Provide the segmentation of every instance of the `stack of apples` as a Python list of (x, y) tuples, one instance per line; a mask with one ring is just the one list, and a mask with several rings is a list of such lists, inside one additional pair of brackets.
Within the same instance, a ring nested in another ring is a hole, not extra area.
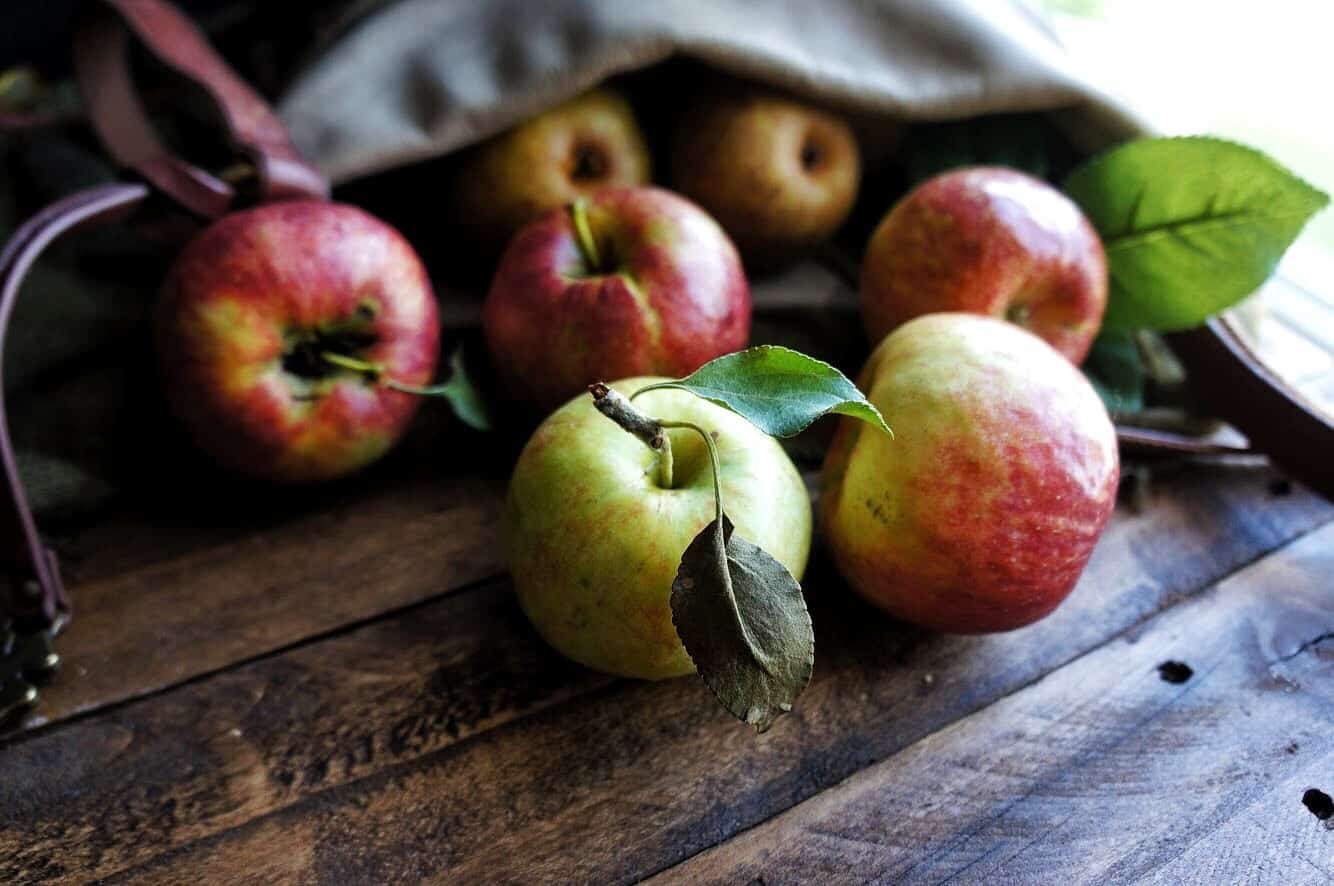
[[(592, 381), (640, 375), (683, 376), (710, 359), (743, 348), (749, 339), (751, 300), (744, 267), (771, 267), (793, 260), (832, 235), (844, 221), (856, 196), (861, 171), (857, 144), (849, 127), (837, 116), (785, 97), (757, 91), (733, 91), (696, 99), (679, 123), (672, 148), (671, 191), (649, 185), (650, 161), (630, 105), (614, 92), (601, 88), (539, 116), (470, 152), (456, 178), (456, 212), (462, 218), (483, 220), (473, 228), (477, 239), (509, 238), (486, 299), (483, 325), (492, 363), (510, 395), (544, 413), (579, 393)], [(569, 210), (576, 199), (587, 203), (578, 219)]]
[[(866, 249), (860, 289), (866, 332), (876, 348), (860, 377), (860, 387), (896, 428), (894, 440), (859, 422), (845, 418), (825, 462), (820, 508), (828, 548), (856, 590), (896, 616), (945, 632), (985, 632), (1017, 628), (1050, 613), (1071, 591), (1112, 511), (1119, 473), (1114, 429), (1100, 400), (1077, 369), (1098, 331), (1107, 295), (1106, 262), (1098, 235), (1072, 202), (1044, 182), (1005, 168), (970, 168), (947, 173), (918, 186), (885, 216)], [(564, 179), (559, 191), (525, 196), (528, 207), (549, 200), (547, 211), (518, 232), (504, 254), (487, 299), (484, 326), (494, 364), (514, 396), (547, 410), (577, 395), (590, 380), (641, 375), (680, 376), (744, 343), (749, 301), (737, 251), (753, 271), (799, 258), (840, 229), (856, 198), (862, 170), (851, 127), (831, 113), (773, 94), (731, 91), (699, 101), (682, 118), (671, 150), (671, 181), (681, 196), (648, 187), (585, 189)], [(690, 667), (671, 626), (665, 595), (678, 552), (661, 557), (664, 538), (684, 545), (707, 517), (708, 484), (668, 490), (634, 484), (617, 494), (570, 478), (600, 474), (596, 455), (636, 445), (577, 399), (549, 418), (520, 459), (509, 503), (512, 564), (520, 599), (543, 635), (566, 654), (600, 669), (636, 676), (671, 676)], [(483, 149), (478, 164), (503, 166), (486, 151), (536, 154), (556, 127), (570, 134), (557, 144), (582, 146), (563, 161), (573, 181), (589, 150), (641, 150), (639, 137), (595, 138), (593, 132), (634, 131), (634, 121), (625, 104), (575, 102)], [(794, 472), (775, 468), (771, 448), (757, 439), (732, 450), (732, 459), (751, 461), (753, 488), (728, 491), (729, 500), (788, 495)], [(625, 570), (617, 570), (585, 530), (615, 520), (624, 525)], [(570, 622), (574, 613), (614, 612), (620, 638)], [(768, 520), (753, 530), (778, 551), (804, 550), (802, 538), (784, 538)], [(585, 196), (593, 249), (580, 248), (580, 219), (566, 207)], [(552, 447), (550, 439), (596, 439), (574, 466), (570, 446)], [(648, 169), (648, 162), (601, 158), (596, 169)], [(793, 537), (810, 530), (797, 518), (781, 523)], [(684, 528), (678, 501), (695, 496)], [(666, 419), (688, 406), (666, 401)], [(588, 115), (613, 112), (616, 123)]]
[[(1107, 269), (1098, 236), (1072, 203), (1043, 182), (1004, 168), (970, 168), (947, 173), (918, 186), (885, 216), (866, 249), (860, 287), (865, 328), (874, 349), (858, 385), (895, 428), (893, 440), (845, 419), (826, 459), (819, 506), (829, 550), (853, 588), (895, 615), (940, 631), (974, 632), (1012, 629), (1049, 613), (1072, 589), (1112, 509), (1118, 469), (1114, 432), (1101, 402), (1076, 368), (1098, 330), (1107, 293)], [(755, 90), (728, 91), (698, 99), (679, 122), (668, 166), (673, 190), (652, 186), (648, 148), (626, 99), (602, 87), (534, 118), (466, 154), (453, 189), (457, 215), (474, 220), (477, 240), (505, 244), (483, 308), (483, 329), (493, 368), (512, 400), (545, 415), (599, 380), (683, 375), (748, 343), (752, 303), (745, 269), (769, 269), (807, 254), (841, 228), (858, 196), (862, 165), (854, 132), (839, 116), (788, 97)], [(171, 401), (202, 446), (233, 468), (277, 480), (308, 481), (348, 474), (381, 456), (402, 433), (437, 363), (438, 331), (431, 286), (414, 251), (396, 231), (351, 207), (288, 202), (228, 216), (190, 244), (170, 276), (155, 324)], [(685, 543), (707, 518), (710, 485), (702, 473), (691, 489), (633, 489), (614, 496), (594, 482), (552, 491), (559, 478), (597, 472), (609, 446), (568, 447), (558, 459), (542, 445), (592, 416), (580, 434), (622, 434), (585, 407), (571, 404), (554, 413), (521, 457), (511, 492), (511, 515), (558, 507), (560, 519), (510, 519), (516, 587), (538, 629), (565, 653), (607, 671), (665, 677), (689, 668), (666, 609), (671, 576), (610, 569), (619, 581), (653, 586), (622, 606), (653, 640), (611, 656), (586, 651), (616, 646), (559, 628), (557, 614), (581, 610), (580, 587), (554, 587), (552, 576), (572, 574), (551, 539), (524, 537), (526, 531), (573, 535), (614, 517), (624, 536), (614, 548), (627, 563), (647, 563), (666, 538)], [(788, 501), (792, 519), (765, 515), (763, 533), (799, 575), (809, 546), (809, 508), (799, 477), (779, 448), (680, 395), (657, 400), (666, 419), (679, 410), (742, 441), (721, 450), (734, 501)], [(701, 506), (664, 508), (654, 495), (698, 495)], [(673, 567), (681, 550), (656, 558)], [(737, 513), (738, 526), (761, 517)]]

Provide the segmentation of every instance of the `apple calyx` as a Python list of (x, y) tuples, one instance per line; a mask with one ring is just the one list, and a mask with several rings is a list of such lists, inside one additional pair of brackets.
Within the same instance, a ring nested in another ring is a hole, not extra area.
[(379, 310), (379, 306), (371, 300), (363, 300), (351, 316), (329, 324), (322, 324), (313, 328), (294, 328), (284, 331), (283, 368), (293, 375), (312, 380), (327, 378), (339, 368), (323, 358), (326, 352), (342, 355), (350, 355), (360, 353), (375, 344), (378, 338), (371, 326)]
[(582, 182), (593, 182), (603, 179), (609, 171), (610, 163), (606, 154), (602, 149), (595, 145), (587, 143), (579, 143), (572, 152), (572, 166), (570, 174), (572, 179)]

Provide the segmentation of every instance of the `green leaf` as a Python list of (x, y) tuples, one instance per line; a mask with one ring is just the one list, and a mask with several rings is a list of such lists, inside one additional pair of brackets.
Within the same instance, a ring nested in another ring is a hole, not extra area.
[(719, 701), (735, 716), (764, 733), (780, 715), (790, 711), (795, 700), (811, 679), (814, 657), (813, 628), (798, 581), (772, 556), (734, 533), (731, 521), (725, 515), (709, 523), (687, 547), (673, 585), (670, 599), (676, 631), (701, 676)]
[(1254, 292), (1267, 279), (1309, 218), (1328, 203), (1329, 198), (1259, 151), (1216, 138), (1146, 138), (1106, 151), (1075, 170), (1065, 182), (1066, 193), (1083, 209), (1103, 238), (1107, 254), (1111, 290), (1103, 328), (1114, 330), (1141, 328), (1168, 330), (1190, 328)]
[(1146, 373), (1134, 335), (1128, 332), (1103, 332), (1095, 340), (1082, 368), (1109, 411), (1113, 413), (1137, 412), (1143, 409)]
[(490, 431), (492, 426), (486, 405), (476, 388), (472, 384), (465, 367), (462, 348), (458, 348), (450, 358), (451, 375), (448, 381), (436, 389), (450, 404), (457, 417), (467, 425), (477, 430)]
[(738, 414), (771, 436), (786, 437), (795, 435), (822, 416), (832, 412), (855, 417), (874, 425), (892, 436), (892, 432), (878, 411), (846, 376), (828, 364), (782, 346), (764, 345), (716, 358), (683, 379), (650, 385), (637, 392), (668, 388), (685, 390)]
[[(457, 417), (467, 425), (477, 430), (488, 431), (492, 429), (489, 413), (483, 400), (467, 375), (463, 355), (463, 350), (460, 346), (450, 358), (451, 376), (444, 384), (422, 387), (402, 384), (389, 381), (391, 387), (417, 395), (442, 397), (448, 401)], [(333, 354), (325, 354), (324, 358), (338, 365), (361, 371), (375, 368), (363, 362)]]
[(994, 115), (941, 123), (919, 125), (910, 130), (903, 150), (909, 184), (916, 185), (936, 175), (958, 167), (981, 165), (999, 165), (1017, 169), (1044, 179), (1048, 170), (1048, 156), (1040, 120), (1036, 115), (1014, 115)]

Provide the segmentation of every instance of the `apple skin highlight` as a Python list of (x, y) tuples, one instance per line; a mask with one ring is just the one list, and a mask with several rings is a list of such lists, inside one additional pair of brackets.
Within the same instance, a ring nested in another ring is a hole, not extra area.
[(1000, 320), (959, 313), (931, 315), (911, 321), (887, 337), (869, 359), (858, 385), (895, 429), (893, 440), (854, 420), (842, 418), (822, 471), (820, 505), (823, 531), (840, 572), (861, 595), (894, 616), (939, 632), (978, 633), (1009, 630), (1034, 622), (1054, 610), (1071, 592), (1112, 512), (1120, 473), (1116, 437), (1106, 410), (1089, 384), (1068, 361), (1036, 337)]
[(508, 246), (493, 280), (483, 309), (483, 329), (494, 367), (511, 396), (545, 413), (596, 381), (638, 375), (685, 376), (712, 358), (744, 348), (749, 338), (751, 303), (749, 287), (735, 248), (716, 222), (688, 200), (658, 188), (609, 188), (596, 192), (587, 202), (587, 218), (603, 267), (592, 268), (581, 251), (569, 209), (554, 209), (524, 228)]
[(303, 375), (292, 360), (296, 341), (338, 332), (357, 346), (347, 355), (382, 364), (388, 378), (423, 386), (433, 378), (439, 349), (437, 307), (425, 269), (407, 241), (389, 226), (355, 207), (318, 201), (291, 201), (231, 213), (208, 227), (187, 244), (168, 273), (154, 316), (154, 335), (168, 402), (199, 446), (219, 463), (238, 472), (278, 482), (313, 482), (352, 473), (379, 458), (402, 436), (418, 406), (418, 397), (386, 388), (362, 373), (311, 363), (319, 354), (307, 352)]
[(972, 167), (944, 173), (921, 184), (895, 205), (872, 234), (863, 263), (860, 286), (864, 325), (872, 344), (914, 317), (936, 312), (963, 311), (1004, 319), (1030, 330), (1076, 364), (1082, 362), (1099, 330), (1107, 301), (1108, 277), (1105, 253), (1099, 236), (1075, 204), (1049, 184), (1014, 170), (998, 167)]

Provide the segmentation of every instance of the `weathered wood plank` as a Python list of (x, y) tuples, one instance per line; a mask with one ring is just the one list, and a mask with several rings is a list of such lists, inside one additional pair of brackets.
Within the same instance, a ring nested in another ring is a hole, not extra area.
[[(1302, 492), (1271, 496), (1268, 475), (1197, 471), (1161, 481), (1154, 507), (1139, 515), (1119, 513), (1075, 596), (1051, 620), (1009, 635), (981, 638), (933, 637), (893, 622), (852, 599), (821, 567), (807, 581), (818, 638), (816, 679), (792, 716), (758, 739), (715, 706), (695, 680), (621, 684), (587, 693), (597, 682), (565, 690), (566, 703), (454, 742), (441, 740), (436, 722), (417, 754), (381, 755), (343, 781), (314, 779), (308, 792), (276, 790), (272, 743), (292, 729), (301, 740), (282, 744), (296, 759), (285, 767), (302, 772), (306, 744), (341, 757), (356, 754), (362, 738), (334, 725), (363, 720), (376, 737), (392, 733), (393, 718), (377, 713), (375, 705), (433, 703), (352, 679), (345, 688), (282, 692), (291, 655), (310, 655), (310, 663), (343, 661), (331, 640), (253, 663), (253, 677), (273, 701), (262, 715), (282, 725), (261, 730), (244, 726), (235, 769), (216, 749), (232, 720), (203, 716), (220, 705), (230, 675), (210, 679), (19, 742), (4, 752), (3, 766), (26, 770), (24, 795), (38, 798), (13, 807), (0, 850), (23, 847), (28, 864), (38, 871), (72, 844), (70, 827), (95, 827), (106, 809), (134, 808), (138, 827), (110, 823), (92, 869), (102, 875), (134, 863), (121, 875), (130, 882), (154, 882), (272, 870), (294, 878), (334, 882), (408, 879), (623, 881), (664, 868), (758, 823), (1076, 657), (1274, 547), (1334, 517), (1334, 509)], [(421, 636), (390, 626), (417, 616), (410, 613), (362, 630), (386, 630), (373, 654), (386, 673), (416, 673), (422, 666)], [(83, 760), (108, 769), (104, 789), (91, 790), (83, 807), (72, 802), (78, 779), (55, 766), (33, 772), (39, 760)], [(513, 616), (483, 629), (482, 653), (498, 645), (536, 646), (536, 638)], [(173, 773), (140, 790), (145, 763), (119, 765), (141, 735), (152, 739), (158, 766)], [(503, 680), (450, 686), (476, 709), (506, 687)], [(252, 786), (241, 812), (215, 808), (212, 798), (240, 783)], [(364, 699), (368, 684), (379, 702)]]
[[(366, 484), (322, 496), (305, 509), (290, 508), (276, 517), (256, 507), (258, 527), (245, 528), (243, 520), (160, 526), (143, 517), (82, 533), (72, 545), (78, 553), (109, 546), (106, 555), (77, 554), (69, 559), (69, 584), (77, 610), (75, 619), (59, 640), (65, 676), (44, 690), (40, 708), (20, 726), (29, 729), (98, 707), (151, 692), (499, 573), (503, 567), (498, 535), (504, 474), (497, 470), (449, 473), (424, 462), (386, 477), (384, 485)], [(139, 533), (133, 553), (119, 552), (114, 541)], [(143, 564), (119, 572), (111, 571), (128, 560)], [(157, 561), (149, 555), (160, 547), (166, 558)]]
[(27, 738), (0, 752), (0, 882), (105, 875), (151, 854), (247, 821), (306, 796), (435, 751), (521, 715), (612, 681), (567, 662), (533, 637), (506, 581), (498, 580), (332, 638), (243, 666), (200, 683)]
[(656, 877), (660, 883), (1027, 882), (1305, 883), (1334, 880), (1334, 835), (1301, 804), (1305, 789), (1334, 786), (1334, 524), (1243, 570), (1198, 598), (1171, 610), (1041, 680), (765, 823)]

